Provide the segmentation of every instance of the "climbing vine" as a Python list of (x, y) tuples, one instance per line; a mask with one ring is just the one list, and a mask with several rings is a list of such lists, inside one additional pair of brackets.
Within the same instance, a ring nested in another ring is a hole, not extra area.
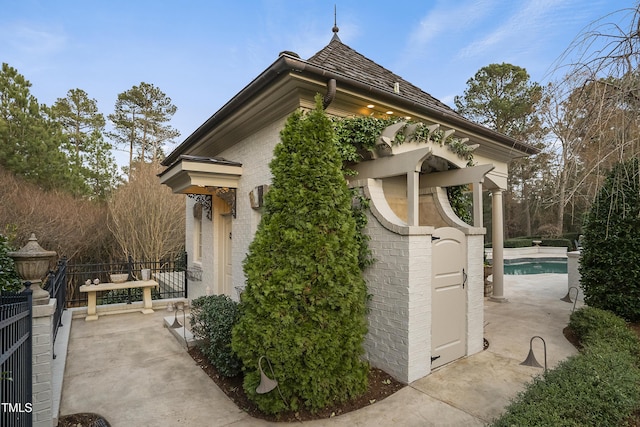
[[(375, 151), (380, 134), (389, 126), (399, 122), (400, 118), (376, 118), (372, 116), (356, 116), (347, 118), (332, 118), (338, 149), (342, 157), (344, 165), (359, 163), (363, 158), (362, 152)], [(465, 144), (461, 139), (454, 137), (445, 137), (445, 132), (439, 129), (437, 125), (428, 125), (421, 122), (415, 122), (409, 121), (397, 131), (391, 144), (398, 145), (413, 140), (422, 143), (431, 143), (446, 147), (460, 158), (466, 161), (466, 166), (473, 166), (473, 148)], [(446, 188), (451, 206), (458, 217), (470, 224), (472, 220), (472, 200), (467, 191), (467, 185)], [(348, 168), (342, 167), (345, 175), (353, 176), (355, 172)]]

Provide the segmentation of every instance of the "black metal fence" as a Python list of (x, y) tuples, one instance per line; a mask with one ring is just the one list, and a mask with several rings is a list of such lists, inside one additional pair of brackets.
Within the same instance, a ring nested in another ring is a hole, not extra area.
[(20, 294), (11, 294), (5, 293), (0, 296), (0, 345), (1, 349), (0, 364), (0, 401), (2, 405), (0, 409), (0, 426), (32, 426), (32, 292), (30, 288)]
[[(62, 326), (62, 314), (66, 307), (67, 279), (66, 275), (67, 269), (67, 262), (66, 258), (62, 258), (58, 262), (55, 270), (50, 271), (47, 277), (45, 284), (42, 288), (49, 292), (51, 298), (56, 298), (56, 309), (53, 318), (53, 341), (55, 344), (55, 341), (59, 327)], [(56, 357), (55, 352), (52, 358)]]
[[(142, 280), (142, 269), (149, 269), (151, 278), (159, 283), (159, 288), (152, 291), (152, 299), (180, 298), (187, 296), (187, 255), (185, 251), (156, 261), (134, 260), (130, 256), (127, 260), (107, 263), (79, 264), (70, 261), (67, 266), (67, 307), (81, 307), (87, 305), (87, 294), (79, 291), (80, 286), (84, 285), (88, 280), (92, 282), (97, 279), (100, 283), (110, 283), (110, 274), (128, 274), (128, 280)], [(97, 292), (97, 304), (129, 303), (142, 300), (142, 291), (138, 288), (113, 291)]]

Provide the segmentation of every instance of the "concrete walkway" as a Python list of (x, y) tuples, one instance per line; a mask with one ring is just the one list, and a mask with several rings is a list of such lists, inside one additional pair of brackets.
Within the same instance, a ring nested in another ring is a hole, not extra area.
[[(254, 426), (281, 425), (252, 418), (236, 407), (199, 367), (161, 322), (167, 311), (158, 311), (150, 316), (139, 313), (105, 316), (94, 322), (75, 319), (72, 323), (60, 410), (61, 415), (92, 411), (104, 416), (113, 427), (146, 426)], [(391, 396), (366, 408), (327, 420), (304, 422), (309, 426), (365, 426), (374, 425), (431, 426), (481, 426), (500, 415), (507, 404), (533, 376), (541, 373), (542, 369), (522, 366), (518, 364), (528, 355), (530, 337), (538, 335), (546, 340), (550, 368), (577, 351), (564, 338), (562, 330), (566, 325), (573, 305), (559, 300), (567, 293), (567, 275), (544, 274), (528, 276), (505, 276), (505, 303), (485, 302), (485, 337), (491, 342), (488, 350), (452, 363), (413, 383)], [(541, 341), (535, 340), (533, 346), (540, 364), (544, 361)]]

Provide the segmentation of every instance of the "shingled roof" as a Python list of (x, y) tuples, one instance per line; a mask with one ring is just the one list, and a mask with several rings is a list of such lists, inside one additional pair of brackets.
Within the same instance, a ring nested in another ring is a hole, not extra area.
[(359, 81), (393, 93), (396, 82), (399, 86), (399, 94), (410, 101), (430, 107), (444, 110), (456, 114), (450, 107), (399, 76), (374, 62), (341, 42), (338, 37), (334, 36), (328, 45), (307, 60), (307, 62), (335, 72)]
[[(307, 60), (302, 60), (295, 54), (288, 52), (282, 52), (276, 61), (230, 100), (189, 136), (171, 153), (166, 157), (162, 164), (168, 166), (177, 161), (182, 154), (190, 154), (188, 150), (252, 98), (274, 82), (291, 72), (303, 73), (323, 79), (336, 79), (339, 85), (343, 83), (362, 91), (366, 91), (373, 96), (379, 96), (410, 109), (416, 108), (422, 109), (435, 117), (435, 120), (453, 124), (488, 137), (501, 144), (527, 154), (537, 154), (539, 150), (527, 144), (523, 143), (466, 119), (448, 106), (409, 82), (347, 46), (335, 34), (329, 44)], [(394, 90), (397, 82), (398, 91)]]

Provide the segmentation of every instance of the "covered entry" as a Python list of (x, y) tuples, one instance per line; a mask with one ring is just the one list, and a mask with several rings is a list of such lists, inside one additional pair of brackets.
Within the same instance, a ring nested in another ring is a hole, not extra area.
[[(192, 248), (190, 264), (189, 298), (194, 298), (208, 293), (223, 294), (233, 297), (233, 220), (236, 215), (236, 191), (242, 172), (242, 164), (224, 159), (183, 155), (159, 175), (161, 183), (169, 186), (174, 193), (180, 193), (189, 195), (188, 204), (200, 207), (201, 212), (196, 216), (195, 209), (187, 208), (187, 222), (191, 224), (192, 234), (186, 236), (187, 247)], [(193, 210), (194, 215), (188, 214)]]

